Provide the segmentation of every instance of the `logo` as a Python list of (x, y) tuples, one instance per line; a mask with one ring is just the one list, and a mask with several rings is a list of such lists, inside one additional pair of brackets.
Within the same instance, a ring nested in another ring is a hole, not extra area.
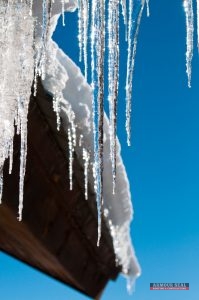
[(150, 283), (150, 290), (189, 290), (189, 283)]

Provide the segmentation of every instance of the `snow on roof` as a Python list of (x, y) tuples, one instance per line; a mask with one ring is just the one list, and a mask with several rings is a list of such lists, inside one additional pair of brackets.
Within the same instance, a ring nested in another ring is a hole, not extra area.
[[(58, 104), (60, 115), (67, 131), (68, 125), (71, 121), (72, 114), (75, 125), (75, 133), (77, 142), (75, 145), (75, 151), (80, 162), (85, 166), (85, 162), (82, 155), (82, 149), (86, 149), (92, 158), (94, 157), (93, 148), (92, 117), (92, 89), (86, 81), (80, 70), (75, 64), (58, 46), (51, 38), (53, 32), (56, 26), (60, 11), (60, 2), (57, 1), (53, 11), (53, 15), (51, 22), (50, 34), (47, 47), (47, 65), (45, 77), (43, 81), (44, 88), (55, 97), (59, 99)], [(108, 118), (104, 115), (105, 118), (104, 129), (104, 186), (103, 191), (104, 207), (104, 216), (106, 220), (112, 236), (114, 248), (117, 259), (117, 263), (122, 266), (124, 275), (128, 275), (131, 284), (136, 277), (140, 275), (140, 268), (132, 244), (130, 234), (130, 224), (133, 218), (133, 211), (129, 183), (120, 152), (120, 145), (117, 139), (117, 175), (115, 195), (112, 192), (112, 174), (110, 154), (110, 146), (109, 123)], [(76, 1), (69, 1), (64, 10), (73, 11), (76, 7)], [(37, 13), (41, 11), (37, 4), (34, 8), (34, 15), (42, 17)], [(91, 169), (88, 173), (89, 182), (94, 184)]]

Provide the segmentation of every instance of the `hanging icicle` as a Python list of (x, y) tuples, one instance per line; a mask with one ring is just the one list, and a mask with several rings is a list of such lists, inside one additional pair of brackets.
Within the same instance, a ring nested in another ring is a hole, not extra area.
[[(75, 121), (75, 115), (70, 104), (62, 97), (64, 96), (60, 94), (59, 97), (59, 106), (64, 114), (67, 116), (69, 124), (68, 133), (68, 141), (69, 155), (66, 156), (69, 157), (69, 180), (70, 190), (74, 189), (73, 188), (73, 167), (74, 153), (77, 142), (76, 126)], [(82, 138), (83, 140), (83, 135)]]
[(198, 52), (199, 50), (199, 0), (195, 0), (197, 1), (197, 40)]
[(57, 129), (59, 132), (61, 124), (60, 113), (61, 109), (60, 102), (62, 97), (61, 94), (56, 92), (53, 97), (53, 109), (56, 114), (57, 122)]
[(125, 39), (127, 42), (127, 27), (128, 23), (127, 12), (127, 5), (126, 0), (121, 0), (122, 11), (123, 17), (125, 28)]
[(183, 2), (186, 19), (186, 43), (187, 47), (186, 54), (186, 70), (188, 81), (188, 86), (190, 89), (191, 85), (191, 79), (192, 67), (193, 49), (193, 43), (194, 25), (194, 21), (193, 4), (192, 0), (184, 0), (184, 4)]
[(71, 128), (68, 128), (68, 139), (69, 155), (69, 174), (70, 190), (74, 189), (73, 188), (73, 153), (74, 151), (72, 139), (72, 133)]
[(147, 17), (151, 16), (150, 15), (150, 9), (149, 4), (149, 0), (146, 0), (147, 12)]
[(65, 6), (65, 0), (61, 0), (62, 8), (62, 25), (65, 26), (65, 9), (64, 4)]
[[(108, 10), (108, 76), (109, 88), (108, 99), (109, 103), (110, 125), (110, 152), (112, 167), (113, 190), (113, 194), (115, 194), (116, 170), (116, 156), (117, 150), (116, 145), (117, 145), (116, 141), (117, 129), (117, 101), (118, 97), (119, 75), (119, 0), (109, 1)], [(123, 5), (125, 10), (124, 2)]]
[[(126, 86), (126, 121), (127, 143), (129, 147), (131, 144), (131, 120), (132, 98), (133, 76), (134, 72), (135, 64), (135, 59), (137, 47), (137, 43), (142, 14), (145, 3), (145, 0), (142, 0), (138, 1), (137, 5), (135, 5), (133, 0), (129, 0), (129, 11), (128, 32), (128, 52), (127, 65)], [(135, 22), (134, 24), (135, 20), (137, 20), (136, 23)]]
[(42, 24), (38, 24), (41, 26), (42, 30), (40, 41), (38, 41), (35, 45), (35, 65), (34, 70), (35, 74), (34, 83), (34, 96), (36, 96), (37, 90), (37, 79), (39, 76), (43, 80), (45, 79), (46, 61), (47, 41), (50, 22), (52, 10), (52, 6), (53, 0), (43, 0), (42, 5)]
[(88, 64), (88, 55), (87, 51), (88, 45), (88, 38), (89, 18), (89, 0), (79, 0), (78, 3), (79, 8), (78, 15), (78, 28), (79, 34), (78, 32), (79, 48), (79, 60), (84, 62), (84, 66), (85, 79), (87, 80)]
[[(100, 242), (101, 234), (101, 212), (103, 200), (103, 135), (104, 113), (104, 62), (105, 40), (105, 0), (93, 0), (92, 3), (92, 9), (91, 32), (91, 71), (92, 85), (94, 90), (93, 101), (93, 115), (94, 149), (94, 174), (94, 178), (97, 190), (97, 196), (96, 194), (98, 213), (98, 247)], [(96, 132), (95, 125), (96, 120), (98, 125), (97, 131)], [(96, 103), (97, 105), (97, 116), (96, 113)]]
[(89, 167), (90, 155), (88, 151), (84, 148), (83, 147), (83, 152), (84, 168), (84, 179), (85, 195), (85, 199), (88, 200), (88, 171)]

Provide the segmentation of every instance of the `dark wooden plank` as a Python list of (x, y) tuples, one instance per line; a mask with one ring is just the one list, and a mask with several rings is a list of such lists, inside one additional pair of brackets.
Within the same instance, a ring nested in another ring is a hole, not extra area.
[(3, 204), (0, 208), (0, 248), (3, 250), (65, 283), (72, 286), (93, 298), (100, 294), (109, 280), (116, 278), (120, 270), (115, 265), (115, 257), (111, 238), (104, 222), (102, 229), (102, 239), (100, 247), (96, 246), (97, 236), (97, 216), (94, 193), (89, 188), (89, 201), (84, 201), (83, 171), (77, 160), (74, 166), (74, 190), (69, 192), (69, 186), (67, 152), (67, 137), (62, 127), (60, 132), (56, 132), (56, 117), (52, 110), (52, 98), (45, 93), (40, 83), (37, 98), (31, 97), (28, 128), (28, 145), (27, 168), (25, 180), (23, 222), (19, 223), (16, 219), (17, 215), (20, 147), (20, 138), (16, 135), (14, 143), (14, 158), (13, 173), (9, 176), (7, 163), (4, 169), (4, 181)]

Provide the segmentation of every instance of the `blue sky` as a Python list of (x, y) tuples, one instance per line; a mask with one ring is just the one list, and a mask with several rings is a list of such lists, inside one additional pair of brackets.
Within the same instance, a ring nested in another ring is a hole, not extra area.
[[(167, 0), (158, 1), (150, 0), (151, 17), (147, 18), (144, 11), (140, 32), (137, 52), (134, 83), (134, 94), (132, 119), (132, 148), (126, 147), (125, 122), (124, 89), (120, 92), (119, 105), (119, 123), (118, 134), (122, 144), (122, 153), (131, 185), (135, 214), (135, 218), (132, 224), (132, 236), (136, 250), (142, 269), (142, 275), (136, 283), (136, 291), (131, 297), (126, 292), (124, 279), (120, 277), (116, 283), (110, 283), (104, 293), (102, 300), (112, 299), (117, 300), (129, 299), (140, 300), (174, 300), (177, 296), (182, 300), (198, 300), (199, 266), (199, 224), (198, 220), (199, 210), (199, 88), (198, 80), (199, 76), (199, 60), (195, 41), (194, 50), (192, 88), (188, 90), (185, 66), (185, 19), (181, 1)], [(86, 298), (61, 284), (9, 258), (1, 253), (0, 258), (0, 287), (1, 299), (5, 300), (46, 299), (51, 300), (64, 299), (77, 300)], [(66, 16), (66, 28), (62, 28), (61, 23), (54, 37), (63, 49), (77, 62), (78, 48), (71, 47), (76, 41), (75, 17), (70, 14)], [(149, 291), (149, 282), (190, 282), (190, 291)], [(121, 61), (124, 59), (125, 49), (122, 50)], [(121, 79), (125, 70), (121, 69)], [(121, 81), (121, 88), (125, 82)]]

